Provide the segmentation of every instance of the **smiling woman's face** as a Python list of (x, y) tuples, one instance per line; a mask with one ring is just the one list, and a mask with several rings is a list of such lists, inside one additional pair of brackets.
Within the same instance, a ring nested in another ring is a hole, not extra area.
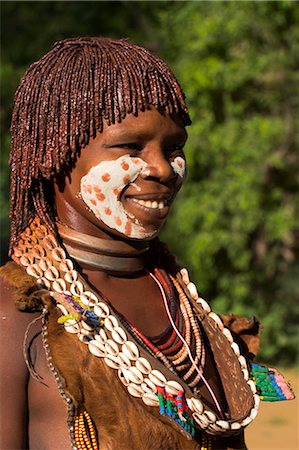
[[(108, 233), (132, 239), (149, 240), (157, 235), (165, 221), (174, 198), (181, 186), (185, 176), (185, 161), (183, 149), (187, 136), (185, 129), (179, 121), (151, 107), (137, 116), (130, 114), (121, 123), (107, 126), (82, 150), (81, 155), (71, 173), (70, 179), (66, 179), (64, 190), (61, 193), (56, 185), (56, 201), (58, 216), (63, 222), (76, 217), (76, 213), (80, 218), (79, 231), (86, 232), (97, 229), (98, 236)], [(72, 217), (64, 217), (67, 210)], [(72, 227), (77, 224), (69, 223)]]

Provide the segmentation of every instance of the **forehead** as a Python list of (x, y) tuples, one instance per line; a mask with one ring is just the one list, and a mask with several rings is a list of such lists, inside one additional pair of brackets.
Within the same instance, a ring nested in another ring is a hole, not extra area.
[(131, 114), (127, 115), (121, 122), (109, 126), (105, 123), (102, 133), (98, 136), (102, 136), (101, 140), (105, 140), (106, 138), (135, 136), (139, 135), (145, 139), (158, 138), (172, 138), (185, 141), (187, 137), (186, 131), (182, 121), (178, 115), (170, 115), (149, 105), (145, 111), (139, 111), (138, 116)]

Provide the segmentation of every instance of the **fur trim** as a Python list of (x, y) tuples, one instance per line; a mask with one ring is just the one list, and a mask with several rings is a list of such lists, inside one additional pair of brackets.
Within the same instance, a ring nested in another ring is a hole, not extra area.
[(48, 292), (43, 289), (38, 289), (36, 285), (36, 281), (33, 277), (29, 275), (19, 266), (14, 262), (10, 261), (0, 268), (0, 275), (3, 279), (3, 280), (14, 288), (15, 303), (16, 307), (19, 311), (34, 312), (42, 310), (44, 302), (42, 298)]

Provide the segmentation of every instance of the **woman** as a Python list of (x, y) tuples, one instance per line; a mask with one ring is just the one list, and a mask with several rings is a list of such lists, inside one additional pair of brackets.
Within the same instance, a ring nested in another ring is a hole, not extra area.
[(244, 448), (243, 430), (257, 414), (259, 400), (253, 380), (249, 379), (249, 358), (257, 348), (258, 323), (254, 321), (239, 325), (235, 318), (229, 318), (233, 330), (242, 329), (243, 341), (225, 327), (222, 321), (198, 295), (186, 269), (182, 269), (157, 237), (186, 175), (183, 149), (187, 136), (185, 127), (191, 123), (181, 88), (166, 64), (143, 49), (127, 42), (100, 38), (81, 38), (58, 42), (49, 53), (27, 70), (17, 91), (12, 123), (11, 254), (14, 261), (1, 269), (2, 313), (6, 343), (2, 355), (10, 360), (4, 367), (4, 409), (6, 416), (2, 448), (59, 449), (153, 449)]

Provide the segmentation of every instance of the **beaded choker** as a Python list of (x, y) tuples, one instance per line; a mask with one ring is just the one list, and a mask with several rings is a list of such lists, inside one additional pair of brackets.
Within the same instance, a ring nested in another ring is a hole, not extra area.
[[(166, 416), (190, 438), (194, 435), (194, 426), (208, 433), (222, 436), (234, 434), (251, 422), (257, 414), (260, 399), (256, 392), (256, 386), (250, 375), (246, 360), (240, 353), (239, 346), (234, 341), (230, 332), (223, 324), (219, 316), (212, 312), (206, 301), (199, 297), (194, 284), (190, 282), (187, 271), (183, 269), (176, 279), (171, 279), (180, 297), (184, 295), (185, 309), (190, 308), (199, 318), (206, 331), (216, 338), (219, 348), (218, 352), (226, 352), (231, 370), (230, 376), (234, 389), (238, 389), (237, 398), (240, 404), (233, 418), (224, 420), (206, 407), (198, 397), (198, 393), (187, 385), (185, 381), (169, 370), (149, 352), (137, 345), (134, 336), (122, 324), (120, 319), (100, 295), (90, 287), (81, 275), (74, 269), (74, 265), (56, 239), (36, 218), (21, 235), (19, 244), (14, 250), (14, 260), (26, 268), (27, 273), (36, 278), (38, 282), (50, 291), (55, 305), (62, 314), (58, 320), (67, 332), (76, 334), (81, 342), (86, 344), (90, 352), (96, 357), (100, 358), (112, 369), (117, 371), (119, 378), (131, 396), (139, 398), (147, 405), (160, 408), (160, 413)], [(246, 407), (242, 404), (246, 400)]]
[(68, 254), (77, 261), (80, 265), (108, 272), (108, 273), (127, 274), (133, 273), (142, 270), (144, 266), (143, 254), (149, 249), (149, 244), (145, 245), (135, 241), (130, 244), (124, 241), (111, 239), (103, 239), (81, 233), (58, 222), (58, 230)]

